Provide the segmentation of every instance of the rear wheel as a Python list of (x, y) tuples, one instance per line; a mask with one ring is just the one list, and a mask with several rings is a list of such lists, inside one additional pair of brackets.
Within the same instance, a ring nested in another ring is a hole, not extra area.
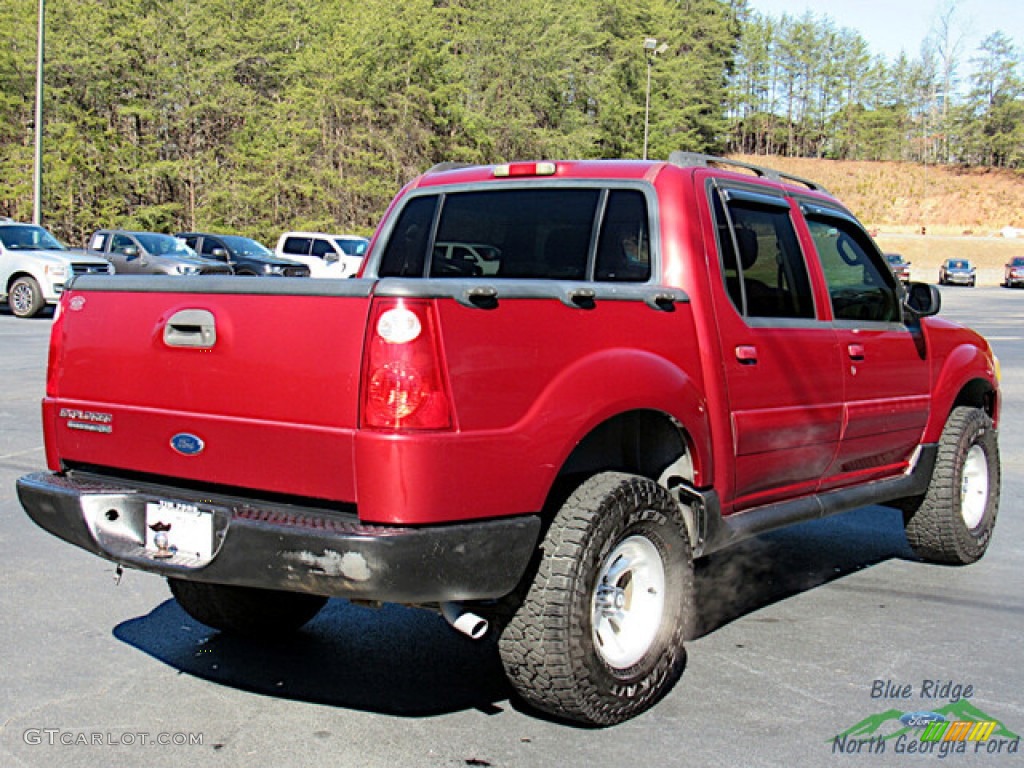
[(685, 662), (683, 643), (693, 624), (693, 569), (688, 535), (679, 507), (669, 492), (651, 480), (627, 474), (604, 473), (586, 480), (559, 510), (544, 541), (538, 571), (521, 605), (500, 636), (499, 649), (509, 682), (529, 705), (563, 718), (589, 724), (609, 725), (621, 722), (648, 709), (670, 690), (681, 675)]
[(985, 553), (993, 532), (999, 504), (1000, 468), (997, 436), (989, 416), (979, 408), (957, 407), (951, 414), (944, 428), (930, 485), (924, 496), (903, 504), (907, 539), (917, 554), (928, 561), (950, 564), (966, 564), (976, 561)]
[(206, 625), (229, 633), (251, 635), (282, 635), (298, 629), (312, 619), (328, 601), (322, 596), (227, 585), (213, 584), (169, 578), (168, 583), (171, 591), (181, 607), (193, 618)]
[(13, 314), (18, 317), (23, 318), (33, 317), (41, 311), (45, 304), (38, 282), (32, 277), (25, 276), (17, 279), (11, 286), (8, 297), (8, 303)]

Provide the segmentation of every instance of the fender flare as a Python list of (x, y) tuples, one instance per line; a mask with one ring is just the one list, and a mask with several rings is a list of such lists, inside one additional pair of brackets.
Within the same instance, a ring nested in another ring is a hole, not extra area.
[[(647, 351), (623, 348), (598, 351), (579, 360), (564, 369), (553, 379), (516, 427), (538, 444), (548, 447), (540, 457), (542, 466), (550, 469), (549, 486), (579, 443), (602, 424), (619, 415), (639, 411), (659, 412), (675, 419), (688, 437), (687, 446), (691, 451), (695, 486), (711, 485), (712, 457), (707, 403), (699, 386), (684, 370), (666, 358)], [(553, 413), (558, 413), (557, 425), (546, 416)]]
[[(996, 365), (991, 353), (987, 354), (983, 349), (971, 344), (962, 344), (951, 350), (946, 357), (941, 368), (936, 374), (932, 397), (932, 406), (922, 442), (933, 443), (938, 441), (949, 415), (952, 411), (960, 395), (971, 382), (978, 381), (984, 382), (990, 392), (997, 393), (999, 388), (996, 376)], [(993, 403), (993, 422), (998, 419), (998, 403)]]

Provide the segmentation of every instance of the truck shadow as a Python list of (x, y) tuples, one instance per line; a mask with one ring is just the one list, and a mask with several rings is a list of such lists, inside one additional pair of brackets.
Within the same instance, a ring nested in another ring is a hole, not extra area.
[(756, 537), (698, 561), (696, 568), (697, 637), (705, 635), (733, 621), (767, 606), (890, 559), (916, 560), (916, 556), (905, 539), (901, 514), (896, 510), (879, 506), (871, 506), (827, 518), (795, 525)]
[(491, 714), (502, 711), (494, 704), (510, 696), (494, 642), (469, 640), (449, 627), (439, 614), (395, 605), (374, 609), (354, 605), (343, 600), (333, 600), (302, 630), (281, 640), (259, 640), (218, 633), (188, 616), (171, 598), (146, 615), (126, 621), (114, 628), (113, 636), (183, 673), (231, 687), (269, 696), (398, 716), (422, 717), (475, 709)]
[[(270, 696), (403, 717), (433, 716), (471, 709), (497, 715), (506, 706), (519, 709), (503, 673), (494, 640), (472, 641), (451, 629), (440, 616), (427, 611), (391, 605), (374, 610), (334, 599), (303, 630), (281, 641), (263, 641), (221, 634), (191, 619), (171, 598), (146, 615), (126, 621), (114, 628), (115, 637), (183, 673), (226, 686)], [(905, 540), (899, 513), (882, 507), (869, 507), (845, 514), (795, 526), (747, 541), (698, 562), (696, 574), (696, 602), (700, 620), (696, 636), (702, 636), (767, 606), (889, 559), (915, 559)]]

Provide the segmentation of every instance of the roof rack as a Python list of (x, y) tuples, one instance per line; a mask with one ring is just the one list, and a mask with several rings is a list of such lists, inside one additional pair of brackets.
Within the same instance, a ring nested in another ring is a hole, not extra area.
[(670, 154), (668, 162), (679, 167), (714, 167), (721, 166), (726, 168), (733, 167), (741, 168), (751, 172), (759, 177), (767, 178), (779, 182), (792, 182), (806, 187), (811, 190), (829, 194), (827, 189), (818, 183), (802, 177), (757, 165), (722, 157), (693, 152), (679, 151), (674, 151)]
[(473, 167), (473, 163), (460, 162), (454, 161), (445, 161), (436, 164), (427, 170), (426, 173), (436, 173), (464, 168)]

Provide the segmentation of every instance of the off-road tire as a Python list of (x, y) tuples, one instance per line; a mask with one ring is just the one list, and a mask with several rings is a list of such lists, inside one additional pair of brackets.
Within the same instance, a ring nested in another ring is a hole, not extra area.
[(928, 490), (923, 496), (902, 503), (907, 540), (918, 555), (927, 561), (948, 564), (969, 564), (981, 558), (987, 549), (994, 527), (999, 506), (1000, 464), (996, 431), (989, 416), (982, 409), (957, 406), (949, 417), (940, 439), (935, 467)]
[(247, 635), (279, 636), (297, 630), (313, 618), (327, 602), (327, 598), (322, 596), (207, 583), (168, 578), (168, 584), (173, 595), (183, 610), (196, 620), (215, 629), (234, 634)]
[[(558, 511), (545, 537), (536, 574), (520, 606), (499, 636), (500, 655), (510, 684), (528, 705), (563, 719), (594, 725), (614, 725), (647, 710), (667, 693), (679, 679), (685, 665), (684, 639), (691, 635), (694, 622), (693, 571), (691, 551), (686, 526), (678, 504), (668, 492), (652, 480), (628, 474), (602, 473), (583, 482)], [(612, 633), (623, 645), (605, 640)]]
[(29, 318), (34, 316), (42, 310), (45, 304), (39, 284), (33, 277), (23, 276), (14, 281), (10, 288), (8, 296), (8, 303), (12, 313), (19, 318)]

